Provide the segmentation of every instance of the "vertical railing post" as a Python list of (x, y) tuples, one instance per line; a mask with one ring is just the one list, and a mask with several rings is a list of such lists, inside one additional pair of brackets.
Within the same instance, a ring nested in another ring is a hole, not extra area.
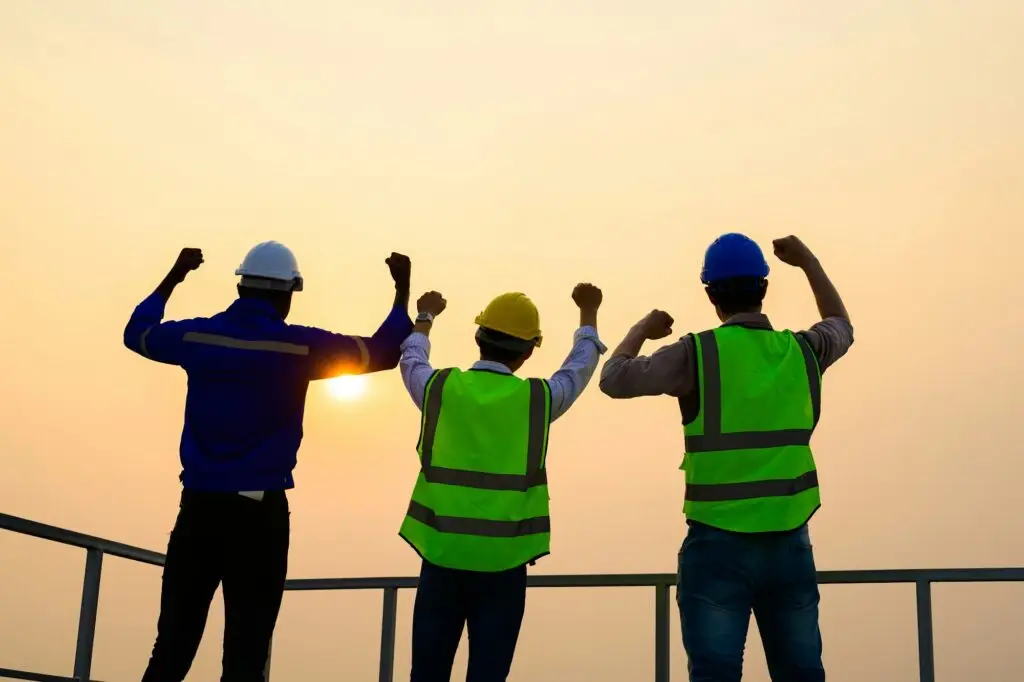
[(91, 679), (91, 670), (100, 590), (103, 554), (100, 549), (90, 548), (87, 552), (84, 580), (73, 674), (76, 680), (87, 682)]
[(665, 584), (655, 586), (655, 682), (670, 682), (670, 621), (669, 617), (670, 601), (670, 586)]
[(386, 587), (383, 591), (383, 602), (379, 674), (379, 682), (393, 682), (394, 676), (394, 666), (396, 631), (397, 609), (397, 587)]
[(934, 644), (932, 622), (931, 584), (929, 580), (921, 579), (916, 582), (916, 596), (920, 682), (935, 682)]

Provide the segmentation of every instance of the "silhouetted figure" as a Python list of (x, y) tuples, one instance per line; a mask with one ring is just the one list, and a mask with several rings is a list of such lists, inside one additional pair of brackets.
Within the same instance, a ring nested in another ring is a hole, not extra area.
[(645, 340), (665, 338), (672, 333), (673, 318), (656, 309), (632, 328), (602, 370), (600, 389), (611, 398), (668, 395), (678, 399), (684, 426), (685, 513), (689, 528), (678, 557), (678, 602), (691, 682), (739, 682), (750, 613), (756, 616), (773, 682), (823, 682), (825, 677), (818, 620), (819, 591), (807, 523), (820, 505), (816, 468), (809, 443), (820, 416), (821, 373), (844, 355), (853, 343), (853, 330), (843, 303), (817, 259), (798, 238), (792, 236), (774, 241), (775, 254), (785, 263), (804, 269), (823, 320), (804, 332), (775, 331), (761, 309), (767, 289), (768, 264), (756, 243), (741, 234), (724, 234), (706, 252), (701, 280), (722, 324), (719, 328), (687, 336), (647, 357), (637, 357)]
[(429, 363), (429, 332), (435, 316), (444, 310), (447, 302), (435, 291), (419, 298), (415, 331), (403, 345), (401, 375), (414, 402), (423, 412), (418, 449), (421, 467), (400, 534), (423, 559), (414, 608), (411, 682), (448, 682), (463, 629), (468, 626), (470, 647), (467, 682), (505, 682), (512, 663), (525, 608), (528, 565), (549, 553), (550, 530), (546, 462), (549, 424), (566, 412), (587, 386), (604, 351), (596, 330), (597, 311), (603, 298), (599, 289), (589, 284), (579, 284), (572, 294), (581, 312), (572, 350), (560, 369), (548, 380), (514, 376), (542, 340), (538, 310), (522, 293), (508, 293), (495, 298), (476, 319), (480, 360), (465, 372), (457, 368), (434, 370)]
[(345, 374), (382, 371), (397, 367), (401, 344), (413, 327), (408, 315), (410, 264), (407, 257), (394, 253), (387, 261), (396, 286), (395, 304), (379, 330), (370, 338), (339, 335), (321, 329), (286, 324), (293, 293), (304, 288), (294, 255), (280, 243), (268, 242), (253, 247), (239, 268), (238, 298), (228, 309), (212, 317), (162, 323), (165, 305), (177, 284), (204, 261), (200, 249), (184, 248), (172, 269), (154, 293), (136, 308), (124, 332), (124, 345), (145, 358), (183, 368), (189, 379), (180, 452), (183, 489), (178, 516), (167, 548), (156, 642), (142, 682), (181, 682), (188, 673), (204, 631), (209, 607), (218, 585), (223, 585), (225, 620), (222, 682), (262, 682), (286, 578), (290, 528), (286, 490), (293, 487), (293, 472), (302, 436), (303, 411), (309, 382)]

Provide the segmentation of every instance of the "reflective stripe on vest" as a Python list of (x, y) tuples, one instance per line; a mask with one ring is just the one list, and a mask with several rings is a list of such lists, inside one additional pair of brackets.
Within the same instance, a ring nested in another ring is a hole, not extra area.
[[(421, 471), (427, 483), (497, 491), (516, 491), (525, 492), (531, 488), (548, 484), (544, 459), (548, 421), (547, 402), (547, 390), (542, 379), (528, 379), (530, 393), (528, 442), (525, 474), (501, 474), (440, 467), (433, 464), (433, 447), (440, 415), (444, 385), (452, 369), (438, 370), (428, 387), (423, 419), (421, 447)], [(438, 516), (427, 507), (412, 500), (406, 515), (440, 532), (501, 538), (516, 537), (550, 532), (550, 516), (541, 516), (514, 522), (462, 517)]]
[[(803, 355), (809, 383), (813, 413), (813, 426), (809, 429), (793, 429), (767, 431), (722, 433), (722, 392), (719, 348), (713, 330), (699, 333), (702, 368), (702, 387), (703, 395), (700, 408), (703, 414), (703, 435), (685, 435), (685, 446), (687, 454), (739, 450), (766, 449), (790, 446), (809, 447), (812, 433), (820, 418), (821, 402), (821, 382), (816, 359), (807, 341), (799, 334), (794, 335)], [(685, 499), (694, 502), (718, 502), (766, 497), (790, 496), (818, 486), (817, 471), (810, 471), (796, 478), (735, 483), (705, 484), (687, 483)]]
[(444, 369), (438, 371), (428, 391), (427, 400), (424, 411), (423, 434), (421, 444), (421, 469), (427, 482), (490, 490), (514, 490), (525, 491), (532, 487), (547, 484), (546, 470), (543, 466), (543, 459), (547, 426), (546, 391), (542, 379), (528, 379), (530, 390), (529, 429), (526, 473), (522, 475), (489, 473), (440, 467), (432, 465), (433, 449), (442, 401), (443, 389), (451, 370)]
[(469, 535), (475, 535), (484, 537), (509, 538), (550, 532), (550, 516), (535, 517), (516, 521), (497, 521), (462, 517), (438, 516), (429, 508), (412, 500), (407, 512), (408, 516), (442, 533)]

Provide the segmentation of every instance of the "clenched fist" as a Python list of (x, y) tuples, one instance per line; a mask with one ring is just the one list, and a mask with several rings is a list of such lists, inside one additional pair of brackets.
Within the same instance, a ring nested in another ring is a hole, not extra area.
[(446, 308), (447, 302), (439, 292), (434, 291), (430, 291), (423, 294), (417, 301), (417, 311), (420, 313), (428, 313), (435, 317), (441, 314)]
[(808, 247), (797, 237), (793, 235), (778, 239), (773, 241), (774, 253), (776, 257), (786, 264), (796, 267), (804, 267), (813, 262), (815, 257)]
[(581, 310), (592, 310), (596, 311), (600, 306), (603, 300), (603, 294), (601, 289), (590, 283), (581, 283), (576, 285), (572, 293), (572, 299)]
[(643, 332), (645, 339), (652, 340), (662, 339), (672, 334), (672, 327), (674, 323), (674, 319), (667, 312), (655, 309), (650, 312), (647, 316), (640, 321), (639, 326)]
[(182, 249), (171, 269), (171, 273), (179, 280), (183, 280), (189, 272), (193, 271), (199, 268), (204, 261), (202, 251), (198, 248), (187, 247)]
[(411, 262), (408, 256), (394, 252), (393, 251), (390, 256), (385, 261), (389, 268), (392, 277), (397, 288), (401, 290), (407, 290), (410, 285), (411, 277)]

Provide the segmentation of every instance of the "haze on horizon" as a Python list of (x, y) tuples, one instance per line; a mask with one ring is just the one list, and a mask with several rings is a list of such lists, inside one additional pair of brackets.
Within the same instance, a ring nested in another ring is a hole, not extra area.
[[(0, 340), (0, 511), (163, 551), (179, 496), (177, 447), (185, 384), (181, 371), (145, 362), (121, 347), (122, 325), (185, 245), (203, 247), (207, 264), (176, 292), (168, 317), (212, 314), (231, 302), (236, 264), (252, 244), (273, 237), (295, 249), (307, 282), (290, 319), (350, 333), (369, 333), (383, 319), (392, 294), (384, 259), (393, 249), (413, 257), (413, 290), (439, 289), (450, 303), (433, 332), (435, 365), (469, 364), (474, 355), (472, 318), (493, 294), (512, 289), (528, 292), (540, 306), (546, 343), (526, 367), (530, 373), (549, 374), (569, 348), (576, 315), (569, 294), (577, 281), (593, 281), (605, 291), (599, 331), (610, 348), (652, 306), (671, 311), (681, 333), (715, 324), (696, 277), (703, 249), (719, 233), (740, 229), (762, 242), (796, 232), (816, 251), (846, 300), (856, 327), (857, 345), (826, 377), (823, 420), (814, 442), (825, 504), (811, 525), (820, 569), (1024, 565), (1024, 516), (1017, 507), (1024, 435), (1024, 315), (1020, 292), (1024, 188), (1024, 4), (1016, 0), (863, 2), (525, 0), (497, 5), (462, 0), (353, 2), (240, 0), (38, 0), (0, 4), (0, 306), (6, 315)], [(580, 402), (553, 430), (550, 456), (555, 552), (535, 568), (543, 573), (670, 572), (682, 537), (681, 428), (672, 399), (611, 402), (594, 381)], [(292, 577), (412, 575), (419, 563), (396, 534), (414, 480), (417, 415), (396, 372), (371, 377), (362, 400), (338, 402), (323, 385), (312, 386), (292, 505)], [(533, 591), (511, 680), (648, 680), (653, 670), (653, 600), (645, 590)], [(70, 674), (85, 553), (0, 533), (0, 666)], [(376, 679), (380, 595), (287, 594), (275, 639), (273, 678), (310, 681)], [(834, 682), (917, 680), (912, 587), (824, 587), (825, 664)], [(944, 682), (1010, 681), (1023, 669), (1024, 585), (937, 586), (934, 603), (938, 676)], [(155, 632), (160, 572), (110, 559), (105, 566), (93, 675), (112, 682), (140, 678)], [(767, 311), (778, 326), (804, 327), (814, 319), (814, 303), (800, 274), (779, 264), (773, 269)], [(221, 617), (217, 603), (190, 680), (214, 679), (219, 672)], [(411, 593), (400, 598), (397, 680), (407, 675)], [(753, 631), (745, 680), (768, 680)], [(685, 680), (685, 658), (673, 624), (673, 681)]]

